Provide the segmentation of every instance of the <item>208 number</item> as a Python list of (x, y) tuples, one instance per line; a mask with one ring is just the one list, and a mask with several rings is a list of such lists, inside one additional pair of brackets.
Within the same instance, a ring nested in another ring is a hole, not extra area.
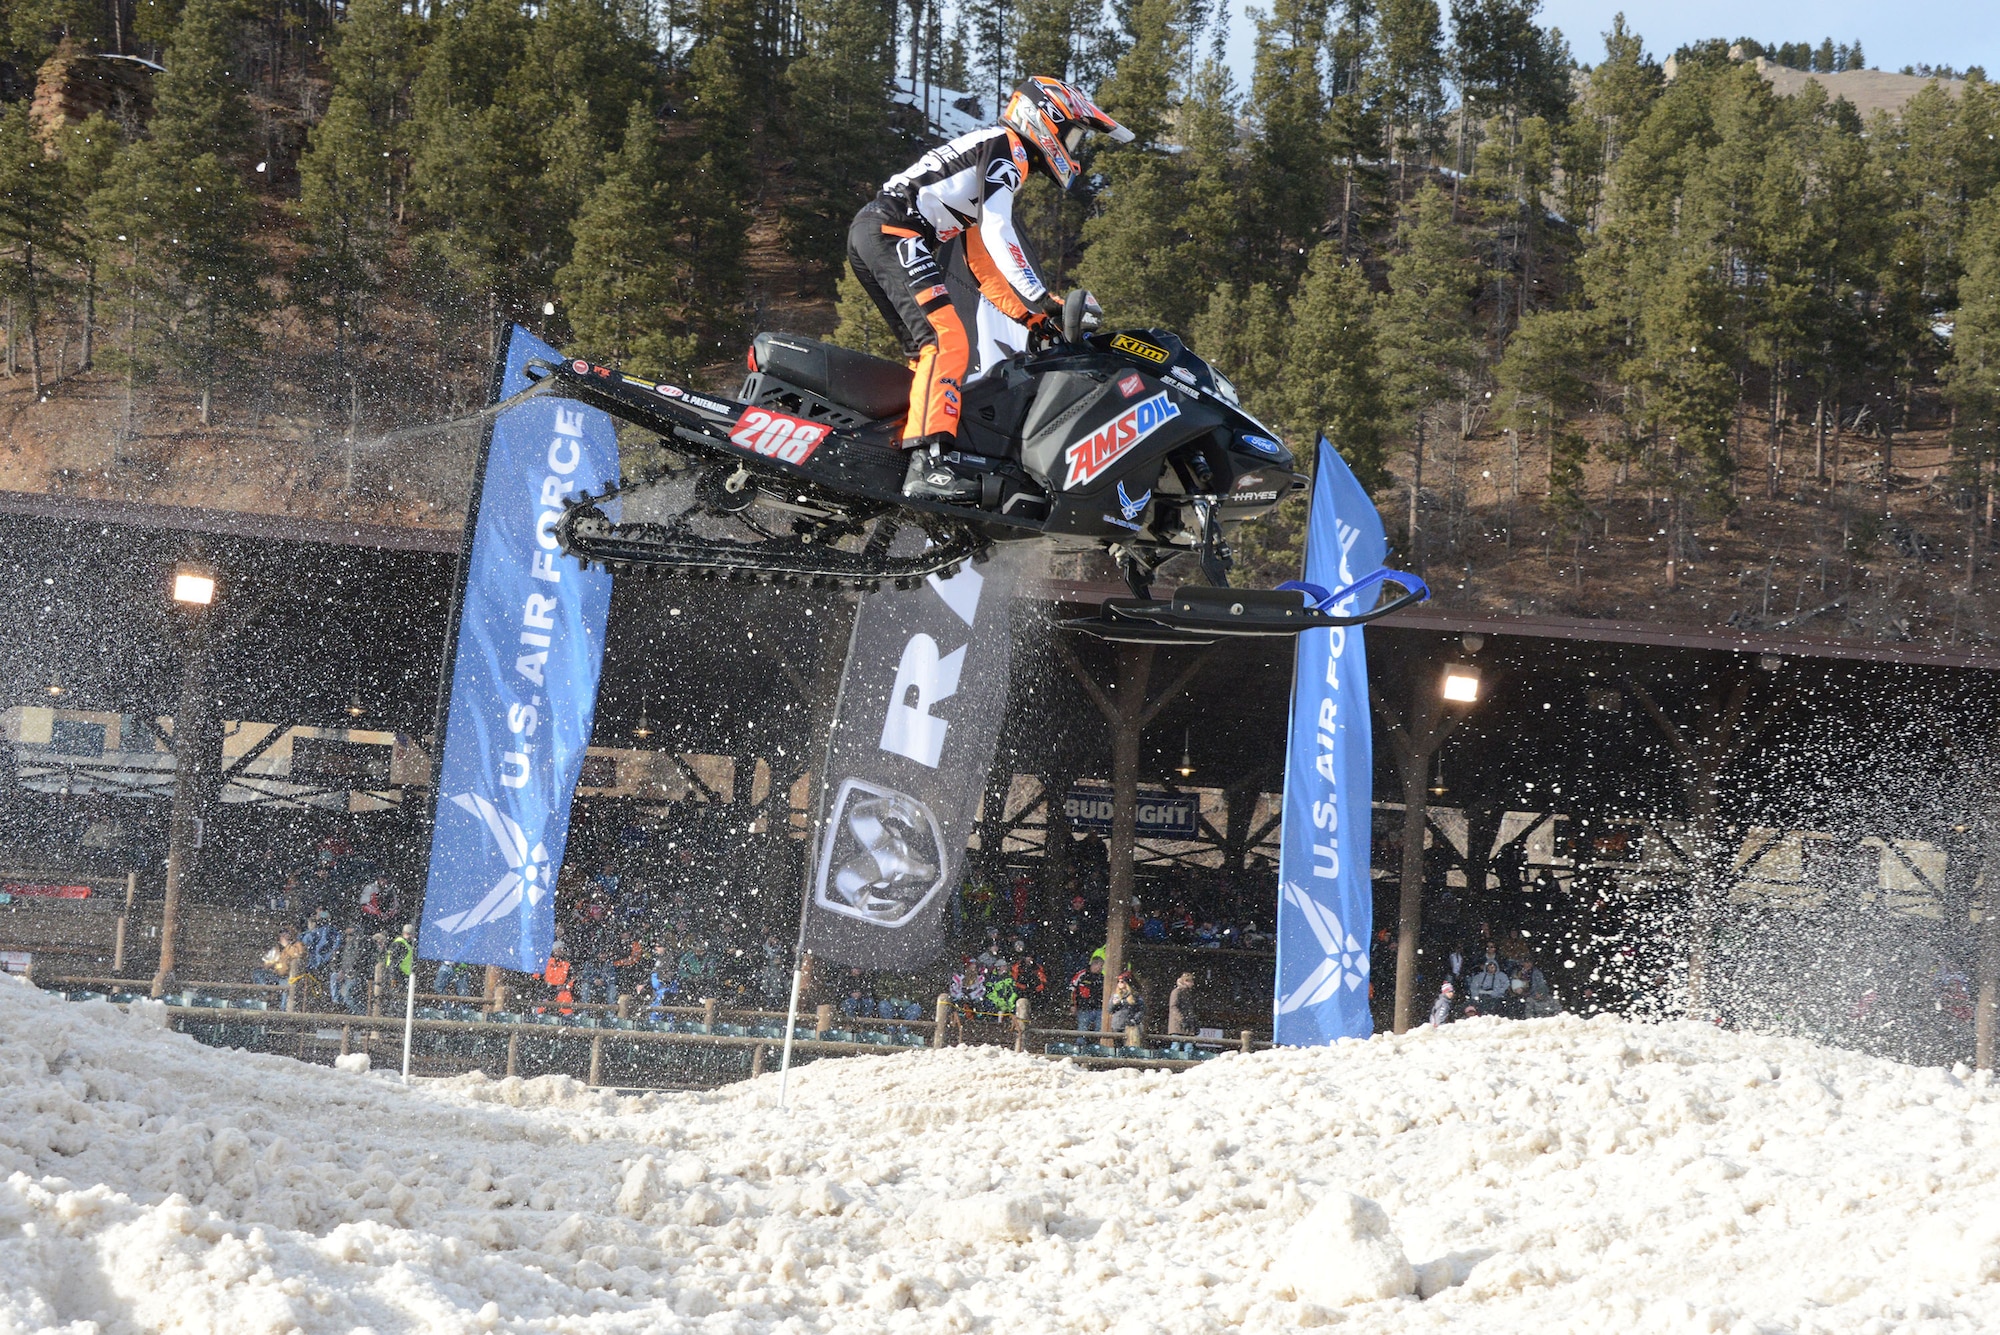
[(743, 413), (730, 437), (733, 444), (788, 463), (802, 464), (831, 430), (829, 426), (762, 409), (752, 408)]

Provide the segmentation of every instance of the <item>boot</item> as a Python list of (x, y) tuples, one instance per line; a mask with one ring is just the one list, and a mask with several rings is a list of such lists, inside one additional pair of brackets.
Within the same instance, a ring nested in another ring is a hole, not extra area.
[(955, 449), (948, 458), (944, 448), (956, 444), (949, 438), (933, 437), (909, 447), (910, 460), (903, 487), (903, 494), (908, 497), (952, 504), (977, 505), (981, 490), (980, 476), (961, 474), (955, 466)]

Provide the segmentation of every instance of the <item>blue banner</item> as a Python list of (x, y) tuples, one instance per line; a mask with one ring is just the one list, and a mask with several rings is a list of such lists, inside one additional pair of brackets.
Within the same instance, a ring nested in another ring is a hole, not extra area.
[[(534, 972), (544, 969), (554, 937), (554, 878), (563, 861), (571, 799), (592, 730), (612, 579), (562, 556), (551, 528), (570, 492), (600, 489), (619, 475), (615, 429), (607, 415), (572, 401), (542, 395), (502, 412), (493, 423), (477, 497), (476, 523), (461, 604), (442, 757), (434, 773), (437, 805), (419, 945), (422, 958)], [(501, 399), (527, 388), (527, 359), (560, 360), (561, 354), (517, 325), (510, 336)]]
[[(1370, 833), (1372, 802), (1372, 737), (1362, 628), (1310, 629), (1298, 637), (1283, 804), (1273, 1037), (1279, 1045), (1321, 1045), (1343, 1037), (1366, 1037), (1373, 1031), (1369, 1003), (1369, 945), (1372, 928)], [(1309, 514), (1304, 581), (1340, 590), (1381, 568), (1386, 558), (1386, 538), (1375, 506), (1331, 444), (1322, 435)], [(1336, 602), (1330, 610), (1349, 616), (1378, 596), (1372, 585)]]

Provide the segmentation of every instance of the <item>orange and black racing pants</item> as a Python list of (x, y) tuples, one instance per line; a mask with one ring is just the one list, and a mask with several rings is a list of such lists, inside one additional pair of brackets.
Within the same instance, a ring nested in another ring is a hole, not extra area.
[(848, 250), (849, 263), (914, 364), (910, 408), (903, 435), (906, 444), (927, 436), (957, 436), (962, 386), (971, 351), (967, 332), (950, 299), (932, 236), (908, 225), (878, 199), (859, 211), (849, 231)]

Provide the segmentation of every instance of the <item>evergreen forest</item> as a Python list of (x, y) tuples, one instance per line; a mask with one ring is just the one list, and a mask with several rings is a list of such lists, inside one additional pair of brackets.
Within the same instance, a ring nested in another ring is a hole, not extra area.
[[(1558, 560), (1623, 531), (1644, 541), (1653, 583), (1670, 592), (1766, 502), (1815, 506), (1818, 592), (1779, 590), (1793, 610), (1831, 598), (1827, 560), (1943, 559), (1968, 591), (1990, 545), (2000, 414), (2000, 94), (1976, 69), (1866, 118), (1818, 84), (1778, 97), (1751, 57), (1833, 73), (1867, 68), (1859, 43), (1712, 41), (1656, 57), (1621, 17), (1587, 42), (1539, 23), (1537, 0), (1280, 0), (1253, 11), (1255, 64), (1240, 80), (1223, 59), (1230, 18), (1202, 0), (424, 0), (0, 0), (0, 273), (9, 384), (38, 404), (94, 384), (122, 439), (165, 411), (204, 429), (280, 418), (349, 441), (483, 402), (497, 331), (520, 319), (580, 356), (727, 387), (756, 328), (788, 327), (887, 352), (883, 330), (843, 263), (847, 219), (948, 124), (978, 124), (1023, 73), (1051, 73), (1090, 87), (1138, 141), (1092, 147), (1087, 184), (1065, 195), (1037, 182), (1022, 218), (1055, 287), (1090, 287), (1114, 324), (1180, 330), (1303, 455), (1323, 429), (1380, 501), (1401, 555), (1468, 581), (1483, 543)], [(62, 100), (94, 52), (154, 62), (81, 114)], [(1246, 566), (1282, 572), (1296, 527), (1281, 521), (1247, 544)], [(1915, 505), (1931, 517), (1929, 537), (1897, 522)]]

